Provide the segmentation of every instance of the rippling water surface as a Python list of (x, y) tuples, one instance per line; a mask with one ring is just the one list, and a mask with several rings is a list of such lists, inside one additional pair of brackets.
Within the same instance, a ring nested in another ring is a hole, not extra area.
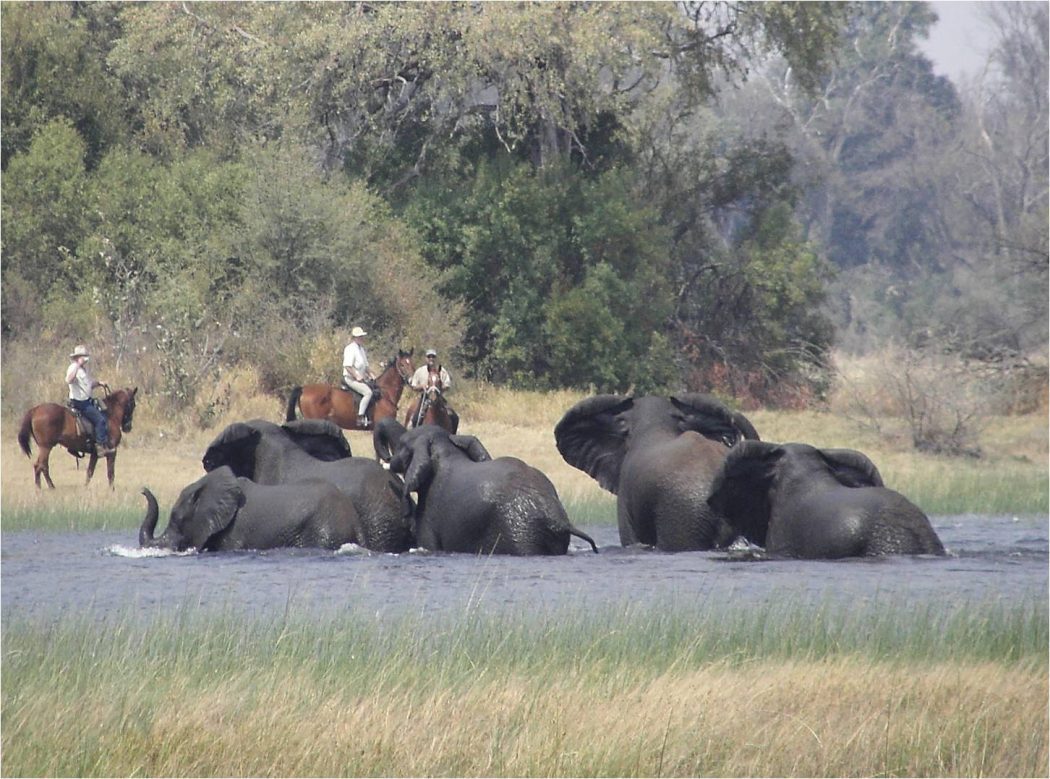
[(377, 555), (352, 547), (338, 551), (306, 550), (172, 555), (138, 548), (134, 532), (40, 533), (28, 531), (4, 533), (0, 542), (0, 601), (4, 617), (33, 615), (46, 619), (75, 613), (105, 620), (130, 613), (155, 614), (158, 609), (187, 608), (262, 617), (287, 611), (323, 615), (350, 609), (383, 616), (426, 615), (438, 618), (462, 613), (465, 608), (491, 612), (544, 613), (563, 606), (590, 609), (666, 603), (668, 598), (745, 608), (787, 598), (794, 603), (891, 603), (907, 609), (929, 603), (1046, 602), (1048, 587), (1048, 517), (935, 516), (932, 523), (951, 554), (947, 558), (899, 557), (837, 561), (759, 560), (744, 552), (702, 552), (671, 554), (620, 547), (615, 526), (583, 527), (601, 547), (597, 556), (575, 538), (567, 557), (521, 558), (416, 552), (400, 555)]

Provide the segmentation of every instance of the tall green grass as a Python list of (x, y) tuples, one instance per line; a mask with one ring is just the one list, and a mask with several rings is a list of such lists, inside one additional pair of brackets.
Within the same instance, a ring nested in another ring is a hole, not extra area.
[(930, 515), (985, 514), (1046, 515), (1050, 506), (1050, 479), (1046, 467), (1027, 463), (1006, 463), (986, 464), (934, 459), (929, 461), (916, 461), (911, 467), (901, 467), (893, 462), (883, 474), (886, 484), (904, 495)]
[[(202, 615), (187, 605), (151, 620), (130, 612), (102, 626), (78, 615), (51, 622), (5, 613), (3, 624), (3, 775), (731, 775), (862, 774), (960, 775), (986, 773), (1033, 776), (1046, 768), (1047, 613), (1044, 604), (987, 604), (904, 611), (890, 605), (860, 609), (771, 605), (748, 611), (691, 607), (672, 609), (566, 610), (535, 618), (467, 612), (449, 622), (414, 616), (386, 622), (360, 612), (307, 620), (285, 614), (264, 622), (227, 613)], [(827, 746), (819, 754), (806, 727)]]

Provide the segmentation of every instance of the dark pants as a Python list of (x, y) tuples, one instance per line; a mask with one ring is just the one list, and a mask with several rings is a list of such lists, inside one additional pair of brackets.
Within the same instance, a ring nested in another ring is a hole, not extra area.
[(89, 400), (80, 401), (76, 400), (72, 400), (71, 405), (93, 424), (95, 432), (94, 434), (97, 441), (103, 448), (109, 448), (108, 426), (105, 417), (99, 409)]

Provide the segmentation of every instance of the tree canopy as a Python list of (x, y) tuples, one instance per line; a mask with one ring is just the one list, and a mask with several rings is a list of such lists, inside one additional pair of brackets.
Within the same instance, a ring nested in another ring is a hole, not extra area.
[[(163, 389), (174, 403), (187, 403), (212, 369), (280, 348), (263, 379), (274, 392), (317, 377), (312, 354), (354, 323), (364, 323), (387, 346), (425, 342), (445, 349), (468, 375), (523, 387), (645, 391), (682, 386), (784, 403), (821, 394), (831, 344), (892, 335), (894, 321), (983, 349), (1031, 349), (1047, 308), (1030, 289), (1046, 276), (1046, 67), (1045, 7), (997, 11), (1001, 38), (985, 88), (962, 94), (934, 73), (915, 45), (935, 18), (924, 3), (75, 3), (10, 3), (2, 6), (3, 337), (97, 338), (122, 351), (153, 349), (166, 366)], [(998, 317), (996, 338), (958, 311), (992, 316), (997, 289), (1015, 288), (1023, 311)], [(974, 309), (935, 291), (948, 278), (957, 301), (987, 300)]]

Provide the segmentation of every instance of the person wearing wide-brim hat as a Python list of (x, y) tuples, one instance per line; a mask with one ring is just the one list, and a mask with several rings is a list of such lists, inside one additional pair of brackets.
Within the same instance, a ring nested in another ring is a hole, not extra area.
[(116, 451), (109, 446), (109, 435), (106, 417), (92, 400), (91, 393), (98, 386), (106, 387), (105, 383), (94, 379), (88, 370), (86, 365), (91, 357), (86, 345), (81, 344), (76, 346), (69, 356), (71, 362), (67, 370), (65, 379), (69, 389), (69, 400), (72, 407), (93, 424), (98, 456), (106, 456)]
[(357, 421), (358, 426), (364, 428), (368, 427), (367, 412), (373, 394), (373, 390), (369, 383), (376, 378), (369, 365), (367, 353), (364, 347), (363, 340), (368, 334), (361, 326), (354, 326), (351, 331), (351, 342), (344, 348), (343, 361), (343, 381), (346, 386), (361, 394), (362, 398), (359, 405)]

